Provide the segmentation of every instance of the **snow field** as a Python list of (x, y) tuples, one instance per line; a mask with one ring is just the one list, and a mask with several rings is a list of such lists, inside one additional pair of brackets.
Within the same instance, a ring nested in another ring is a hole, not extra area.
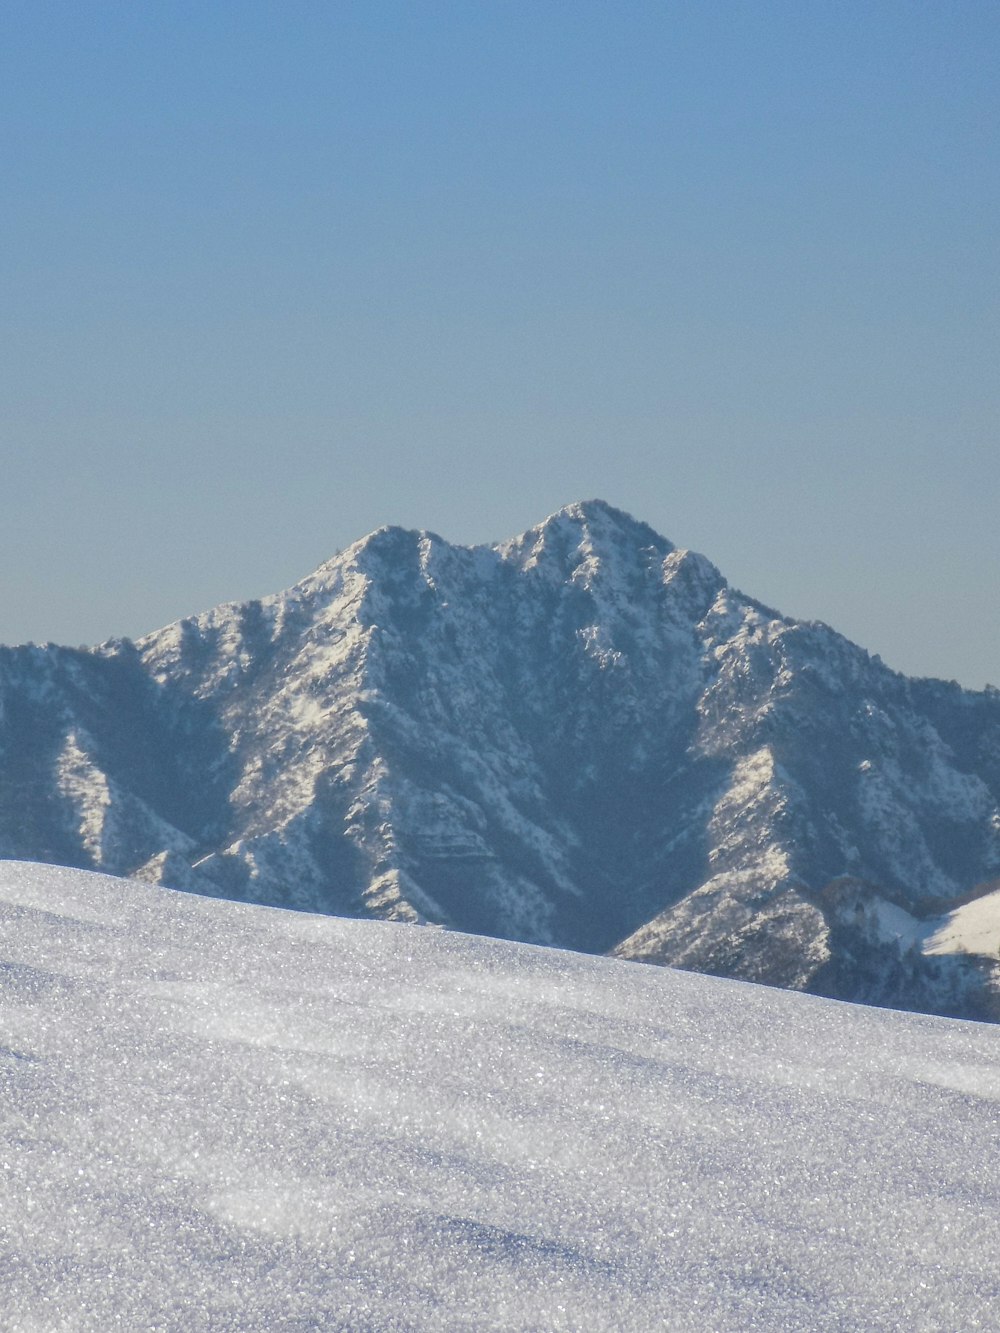
[(956, 1330), (996, 1328), (1000, 1296), (1000, 1028), (852, 1006), (657, 968), (398, 925), (325, 918), (212, 900), (72, 870), (10, 862), (0, 864), (0, 1327), (11, 1330), (459, 1330)]

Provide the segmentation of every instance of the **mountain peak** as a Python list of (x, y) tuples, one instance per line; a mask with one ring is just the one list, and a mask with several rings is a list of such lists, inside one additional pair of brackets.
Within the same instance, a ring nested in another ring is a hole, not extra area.
[[(920, 923), (899, 930), (898, 903), (916, 920), (925, 903), (949, 904), (1000, 871), (1000, 695), (969, 696), (907, 682), (824, 628), (781, 619), (727, 586), (716, 567), (601, 499), (573, 502), (510, 542), (465, 548), (425, 532), (386, 526), (361, 539), (295, 587), (264, 600), (223, 607), (96, 655), (43, 648), (0, 661), (0, 852), (113, 870), (200, 891), (331, 912), (432, 921), (465, 930), (636, 956), (859, 998), (1000, 1016), (993, 999), (995, 944), (988, 960), (924, 958)], [(878, 886), (878, 900), (834, 912), (820, 891), (844, 875)], [(992, 906), (981, 938), (1000, 937)]]
[(620, 524), (633, 524), (637, 522), (632, 515), (599, 498), (593, 498), (576, 501), (563, 506), (552, 515), (546, 521), (562, 517), (581, 522), (589, 522), (604, 519)]
[(507, 542), (500, 543), (496, 548), (504, 560), (512, 561), (525, 569), (546, 568), (556, 577), (569, 577), (574, 570), (585, 564), (592, 566), (610, 559), (632, 561), (647, 557), (650, 550), (662, 560), (676, 548), (652, 528), (602, 500), (594, 499), (569, 504), (551, 514), (542, 522)]
[(648, 525), (622, 510), (601, 499), (597, 498), (573, 502), (562, 507), (530, 531), (542, 531), (549, 528), (569, 525), (598, 534), (618, 534), (636, 537), (645, 544), (663, 545), (666, 550), (673, 549), (672, 544)]
[(371, 559), (392, 562), (430, 545), (460, 550), (470, 549), (482, 554), (497, 553), (502, 559), (519, 558), (535, 564), (544, 553), (559, 553), (575, 566), (581, 558), (610, 555), (613, 549), (637, 551), (652, 548), (663, 559), (676, 549), (673, 544), (648, 525), (602, 499), (594, 498), (570, 503), (553, 512), (539, 523), (510, 539), (470, 548), (457, 547), (433, 531), (407, 528), (397, 525), (383, 525), (360, 538), (327, 560), (297, 586), (313, 590), (338, 581), (345, 562), (365, 567)]

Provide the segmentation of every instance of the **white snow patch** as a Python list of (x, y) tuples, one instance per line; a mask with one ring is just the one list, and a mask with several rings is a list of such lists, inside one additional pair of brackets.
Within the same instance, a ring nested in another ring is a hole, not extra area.
[(963, 953), (996, 959), (1000, 954), (1000, 889), (963, 905), (948, 914), (926, 942), (923, 950), (929, 954)]
[(105, 828), (111, 806), (108, 778), (96, 765), (81, 744), (81, 739), (76, 732), (70, 732), (57, 761), (57, 783), (59, 791), (71, 802), (77, 817), (77, 829), (87, 853), (99, 862), (105, 850)]

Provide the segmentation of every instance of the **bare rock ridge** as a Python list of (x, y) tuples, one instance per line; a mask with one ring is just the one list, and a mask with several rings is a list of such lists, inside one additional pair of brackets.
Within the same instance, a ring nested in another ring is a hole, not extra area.
[(355, 544), (285, 593), (182, 620), (135, 643), (116, 639), (88, 652), (55, 646), (0, 648), (0, 855), (100, 869), (204, 893), (328, 913), (433, 922), (468, 931), (670, 964), (846, 998), (979, 1017), (1000, 1016), (1000, 692), (903, 677), (823, 624), (792, 621), (732, 589), (713, 565), (603, 502), (572, 504), (509, 543), (466, 549), (430, 533), (383, 528)]

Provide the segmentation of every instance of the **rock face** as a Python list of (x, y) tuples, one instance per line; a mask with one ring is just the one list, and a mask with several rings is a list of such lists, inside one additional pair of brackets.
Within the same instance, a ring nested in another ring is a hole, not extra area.
[[(439, 923), (462, 930), (670, 964), (848, 998), (976, 1016), (994, 1016), (1000, 931), (1000, 804), (1000, 692), (900, 676), (823, 624), (791, 621), (730, 588), (715, 566), (602, 502), (572, 505), (516, 539), (494, 547), (456, 548), (433, 534), (382, 528), (280, 595), (183, 620), (136, 643), (114, 640), (92, 651), (29, 647), (0, 649), (0, 855), (95, 868), (215, 895), (331, 913)], [(976, 899), (976, 930), (966, 927), (968, 899)]]

